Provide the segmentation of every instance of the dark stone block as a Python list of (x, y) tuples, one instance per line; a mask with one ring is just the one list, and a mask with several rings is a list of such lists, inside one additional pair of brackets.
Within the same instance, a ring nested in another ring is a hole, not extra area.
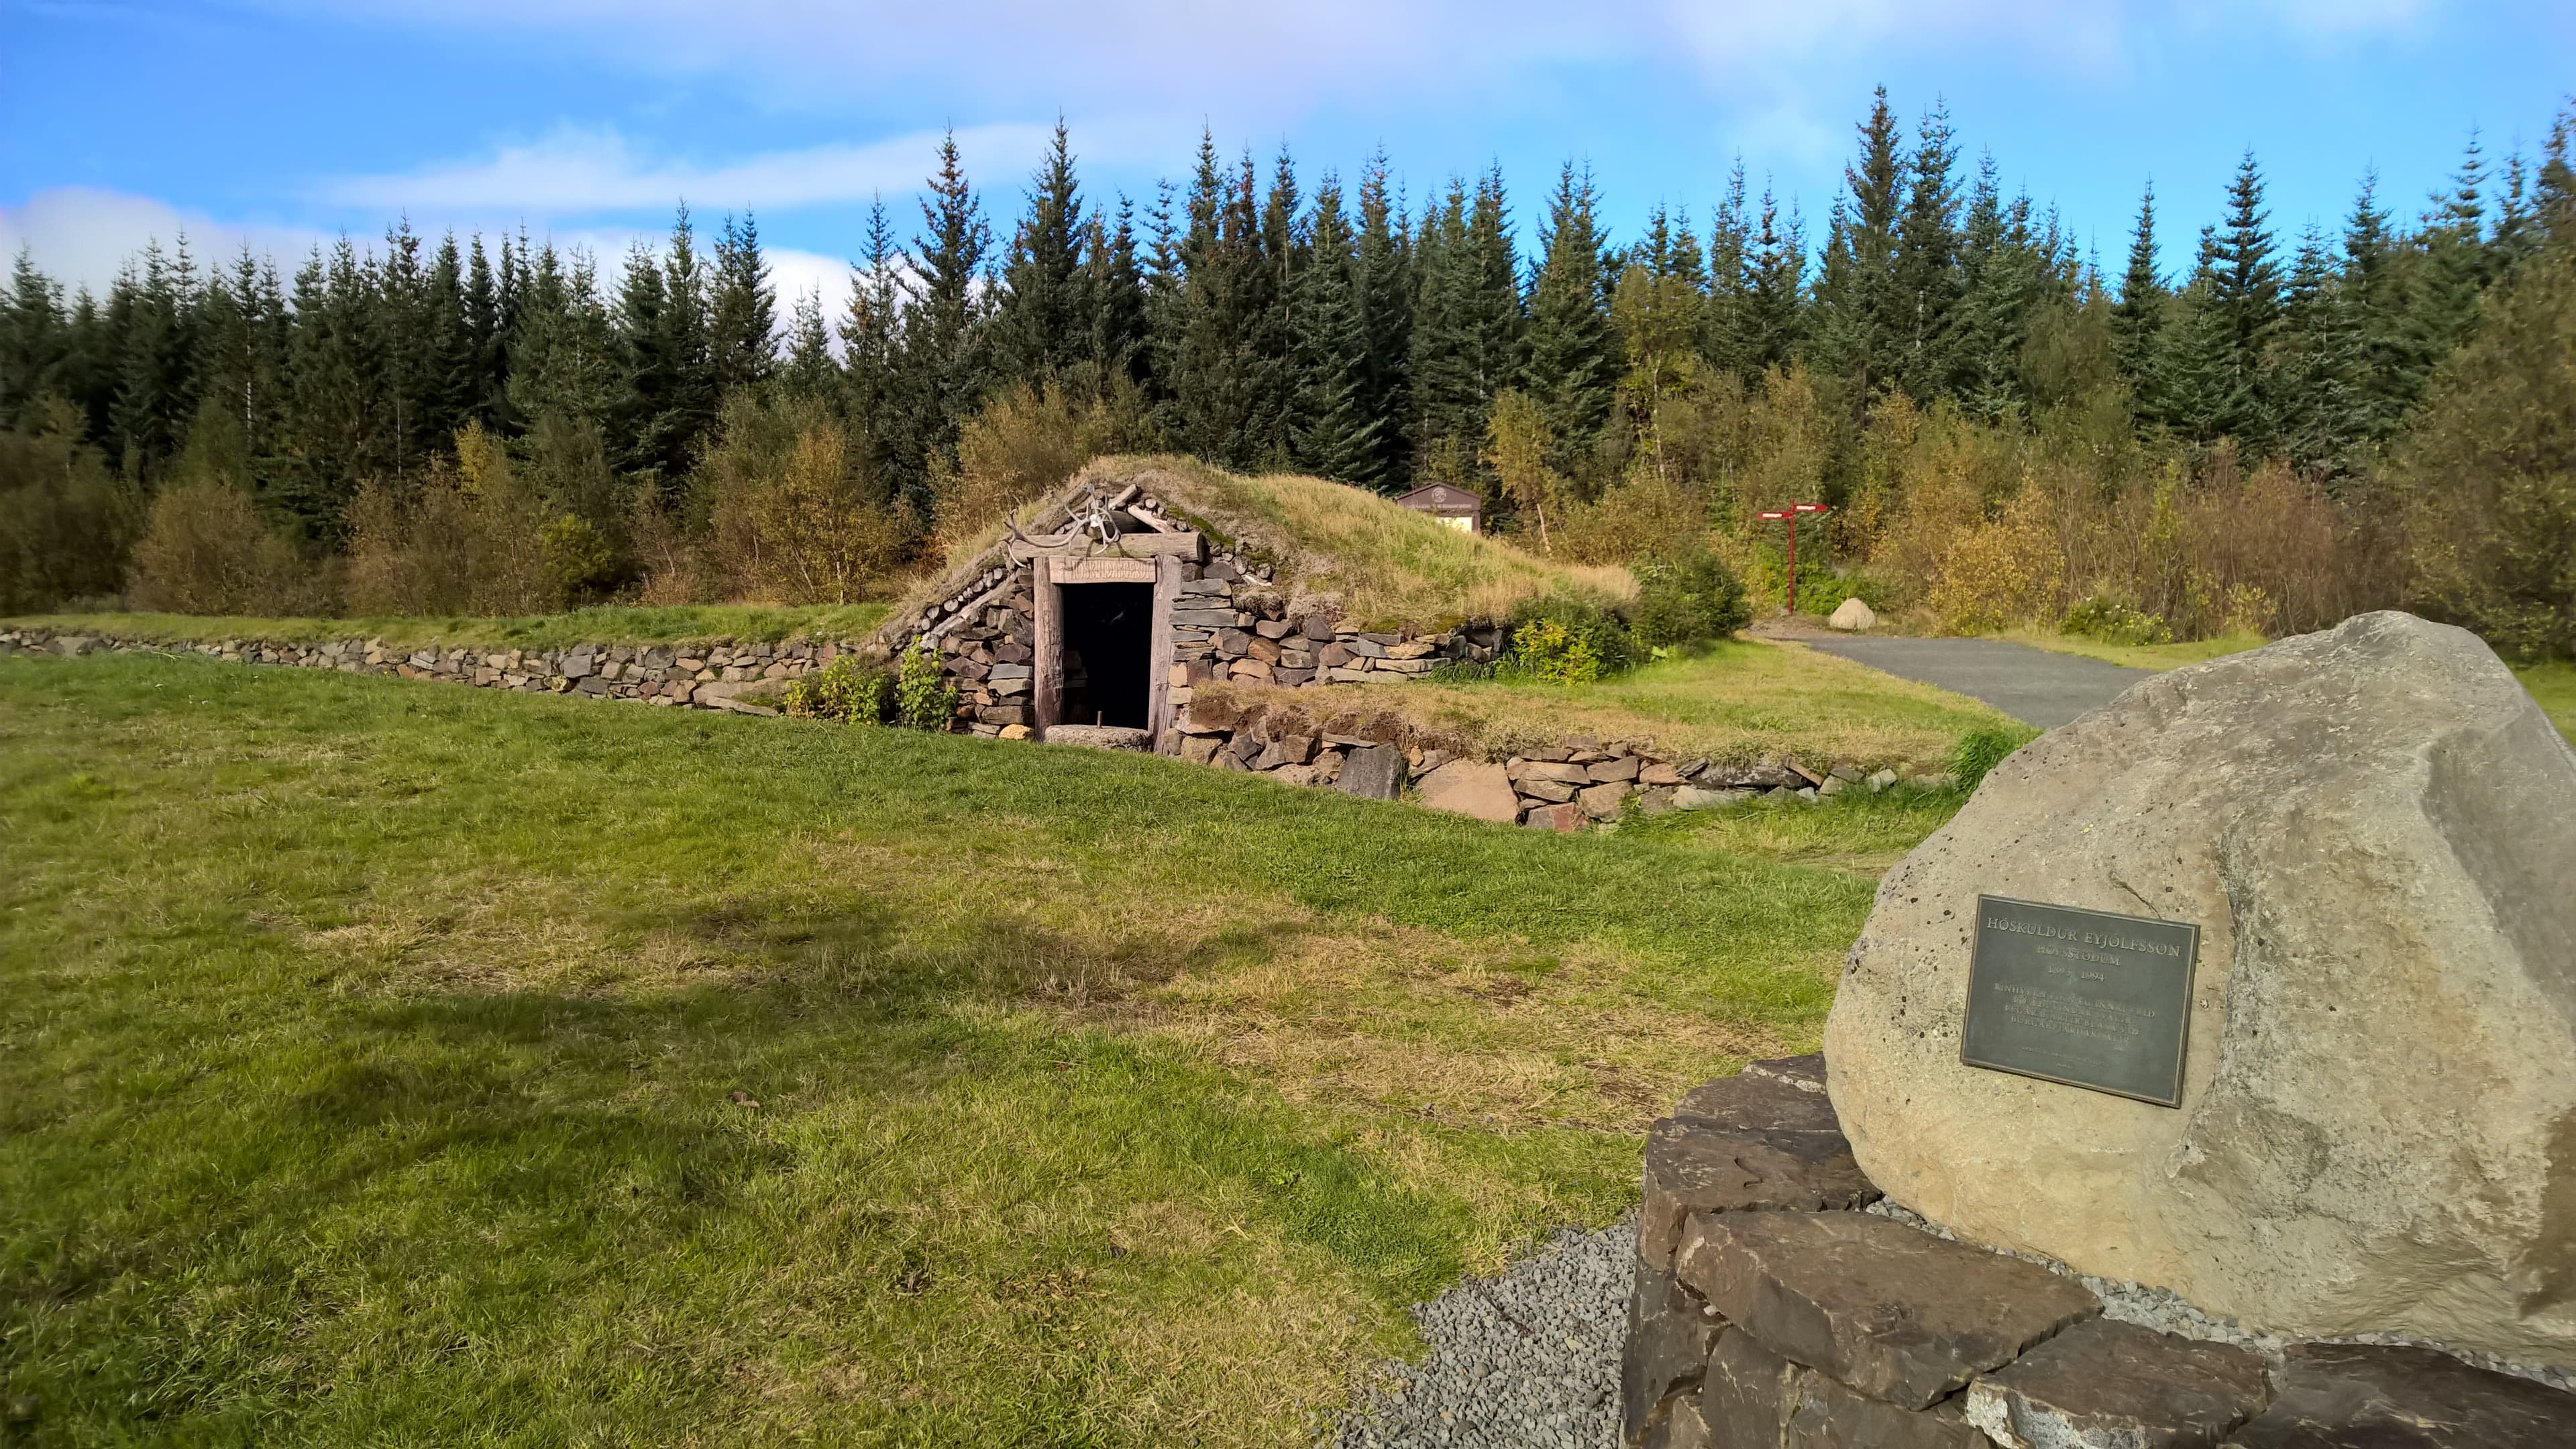
[(2525, 1449), (2563, 1449), (2576, 1443), (2576, 1395), (2516, 1377), (2480, 1369), (2429, 1349), (2366, 1345), (2294, 1344), (2286, 1352), (2280, 1395), (2270, 1408), (2224, 1441), (2230, 1449)]
[(1328, 642), (1336, 637), (1333, 621), (1320, 614), (1309, 614), (1300, 622), (1299, 633), (1306, 639), (1318, 642)]
[(1716, 1442), (1695, 1401), (1686, 1397), (1674, 1401), (1668, 1410), (1643, 1436), (1639, 1449), (1711, 1449)]
[(977, 722), (994, 726), (1025, 725), (1031, 722), (1030, 706), (1023, 704), (1003, 705), (999, 704), (976, 708), (975, 715)]
[(1745, 1131), (1839, 1131), (1839, 1121), (1826, 1094), (1801, 1088), (1783, 1076), (1756, 1073), (1751, 1065), (1740, 1075), (1713, 1080), (1685, 1094), (1673, 1111), (1673, 1118), (1695, 1120), (1723, 1129)]
[(1775, 1078), (1795, 1084), (1803, 1084), (1818, 1094), (1823, 1094), (1826, 1084), (1825, 1058), (1821, 1052), (1785, 1058), (1758, 1060), (1747, 1063), (1743, 1075)]
[(1808, 1371), (1799, 1376), (1796, 1404), (1781, 1442), (1788, 1449), (1992, 1449), (1989, 1439), (1966, 1422), (1955, 1398), (1924, 1409), (1907, 1409), (1860, 1394), (1820, 1373)]
[(1406, 762), (1402, 751), (1389, 744), (1351, 749), (1336, 786), (1343, 792), (1366, 799), (1393, 800), (1399, 798), (1406, 776)]
[(1798, 1401), (1797, 1388), (1806, 1371), (1774, 1354), (1739, 1329), (1724, 1333), (1707, 1363), (1698, 1405), (1715, 1449), (1779, 1449)]
[(1931, 1236), (1890, 1219), (1861, 1212), (1697, 1212), (1689, 1218), (1675, 1268), (1679, 1280), (1772, 1352), (1830, 1375), (1857, 1391), (1907, 1409), (1923, 1409), (2068, 1325), (2099, 1314), (2099, 1302), (2081, 1285), (2038, 1266)]
[(2262, 1359), (2225, 1344), (2189, 1340), (2131, 1324), (2095, 1319), (2070, 1327), (1995, 1372), (1980, 1377), (1966, 1392), (1964, 1408), (1971, 1422), (2009, 1442), (2119, 1446), (2123, 1449), (2206, 1449), (2267, 1405), (2270, 1395)]
[(1700, 1298), (1681, 1287), (1670, 1272), (1659, 1271), (1641, 1261), (1636, 1263), (1621, 1365), (1622, 1442), (1635, 1444), (1666, 1416), (1675, 1400), (1686, 1400), (1697, 1391), (1712, 1348), (1725, 1326)]
[(1842, 1133), (1830, 1131), (1725, 1131), (1697, 1118), (1666, 1118), (1653, 1125), (1645, 1152), (1639, 1245), (1641, 1255), (1658, 1267), (1669, 1267), (1692, 1213), (1769, 1211), (1808, 1212), (1843, 1210), (1863, 1206), (1880, 1196), (1860, 1170)]

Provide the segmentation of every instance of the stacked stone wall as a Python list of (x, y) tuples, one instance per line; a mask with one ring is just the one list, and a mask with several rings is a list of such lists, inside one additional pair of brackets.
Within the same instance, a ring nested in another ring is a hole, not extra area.
[[(1207, 623), (1172, 667), (1176, 725), (1162, 740), (1163, 753), (1193, 763), (1379, 799), (1415, 798), (1434, 808), (1567, 833), (1615, 821), (1631, 810), (1650, 815), (1731, 804), (1776, 791), (1810, 800), (1851, 790), (1945, 789), (1947, 776), (1907, 776), (1846, 761), (1818, 769), (1775, 755), (1747, 764), (1671, 758), (1644, 742), (1575, 737), (1493, 760), (1461, 733), (1416, 725), (1391, 709), (1318, 707), (1268, 690), (1200, 689), (1211, 682), (1273, 686), (1312, 682), (1281, 678), (1254, 646), (1292, 636), (1259, 632), (1295, 617), (1307, 629), (1318, 613), (1270, 615), (1262, 579), (1221, 557), (1186, 583), (1215, 583), (1235, 607), (1229, 624)], [(777, 714), (770, 700), (789, 682), (861, 650), (851, 641), (809, 640), (642, 645), (587, 643), (546, 650), (390, 646), (380, 638), (299, 643), (245, 638), (176, 644), (26, 627), (0, 631), (0, 652), (193, 654), (233, 662), (310, 668), (758, 715)], [(952, 612), (932, 637), (945, 673), (961, 690), (955, 728), (987, 737), (1029, 738), (1034, 632), (1025, 568), (989, 580), (977, 608)], [(1425, 649), (1419, 639), (1383, 646), (1374, 634), (1296, 635), (1327, 655), (1339, 646), (1385, 647), (1366, 670), (1334, 669), (1395, 680), (1419, 676), (1405, 665), (1489, 649), (1464, 629)], [(1066, 740), (1142, 749), (1145, 732), (1059, 729)], [(1078, 660), (1068, 660), (1068, 696), (1083, 684)]]
[(306, 642), (248, 639), (171, 643), (37, 629), (0, 630), (0, 653), (37, 652), (76, 655), (102, 651), (192, 654), (239, 663), (325, 669), (520, 691), (576, 695), (669, 707), (687, 707), (766, 715), (777, 711), (743, 695), (766, 693), (857, 649), (845, 641), (742, 642), (730, 639), (682, 645), (627, 645), (584, 643), (548, 650), (392, 646), (380, 638)]
[(2157, 1449), (2208, 1446), (2260, 1449), (2376, 1444), (2532, 1449), (2576, 1443), (2576, 1396), (2548, 1375), (2500, 1373), (2428, 1347), (2344, 1342), (2250, 1344), (2168, 1332), (2173, 1313), (2145, 1289), (2081, 1278), (2060, 1265), (1957, 1243), (1883, 1201), (1855, 1162), (1826, 1094), (1820, 1056), (1761, 1062), (1695, 1090), (1649, 1132), (1621, 1392), (1624, 1443), (1654, 1449), (1825, 1449)]

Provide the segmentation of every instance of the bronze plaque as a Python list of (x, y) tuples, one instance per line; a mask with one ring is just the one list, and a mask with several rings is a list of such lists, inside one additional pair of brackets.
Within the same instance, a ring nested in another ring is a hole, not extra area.
[(1980, 895), (1961, 1051), (1963, 1063), (2076, 1086), (2171, 1107), (2179, 1106), (2198, 931), (2194, 925)]

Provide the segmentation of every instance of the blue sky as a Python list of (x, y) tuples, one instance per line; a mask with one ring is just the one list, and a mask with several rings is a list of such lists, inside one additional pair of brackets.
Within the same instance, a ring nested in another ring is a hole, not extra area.
[(940, 130), (952, 125), (995, 214), (1011, 216), (1049, 125), (1066, 117), (1093, 197), (1183, 174), (1204, 123), (1227, 154), (1291, 147), (1305, 171), (1354, 170), (1381, 143), (1418, 204), (1451, 174), (1501, 163), (1525, 227), (1563, 159), (1590, 164), (1622, 236), (1659, 200), (1704, 216), (1735, 157), (1802, 204), (1817, 239), (1872, 86), (1884, 83), (1907, 120), (1943, 98), (1970, 153), (1991, 149), (2006, 182), (2048, 202), (2116, 268), (2141, 186), (2157, 184), (2169, 265), (2180, 265), (2242, 150), (2257, 151), (2283, 231), (2340, 218), (2367, 166), (2404, 213), (2451, 173), (2474, 126), (2492, 155), (2536, 147), (2576, 84), (2576, 4), (2426, 0), (2251, 0), (2163, 5), (2065, 0), (1810, 0), (1792, 5), (1632, 3), (1598, 15), (1560, 4), (1324, 0), (1244, 6), (1159, 0), (885, 6), (661, 0), (341, 0), (0, 0), (0, 241), (68, 279), (98, 282), (147, 237), (187, 232), (199, 253), (251, 244), (290, 262), (321, 236), (378, 234), (398, 214), (427, 230), (517, 227), (610, 252), (666, 223), (682, 197), (708, 222), (731, 209), (756, 212), (787, 291), (827, 284), (837, 297), (868, 197), (882, 192), (905, 221)]

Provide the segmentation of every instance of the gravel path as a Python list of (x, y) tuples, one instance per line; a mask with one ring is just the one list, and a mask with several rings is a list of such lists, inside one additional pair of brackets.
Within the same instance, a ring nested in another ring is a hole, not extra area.
[(1411, 1449), (1415, 1446), (1534, 1446), (1538, 1449), (1617, 1449), (1619, 1362), (1632, 1276), (1636, 1228), (1633, 1214), (1597, 1234), (1558, 1230), (1548, 1248), (1491, 1279), (1469, 1280), (1413, 1311), (1431, 1351), (1420, 1364), (1389, 1363), (1390, 1385), (1364, 1396), (1324, 1441), (1338, 1449)]

